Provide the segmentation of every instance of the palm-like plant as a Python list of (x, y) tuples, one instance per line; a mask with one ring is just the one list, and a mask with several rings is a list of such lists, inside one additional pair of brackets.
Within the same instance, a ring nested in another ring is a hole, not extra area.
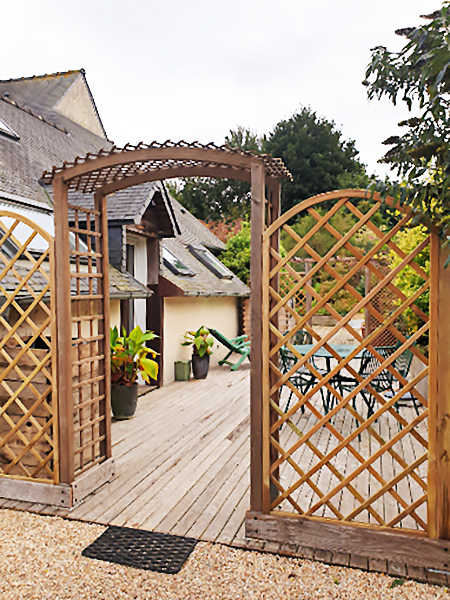
[(201, 357), (212, 354), (212, 348), (214, 341), (210, 334), (209, 329), (203, 326), (202, 326), (196, 331), (187, 331), (184, 336), (185, 340), (181, 345), (186, 346), (192, 345), (193, 349), (193, 353)]
[[(120, 337), (117, 326), (110, 329), (111, 371), (111, 383), (131, 387), (136, 381), (139, 373), (147, 383), (150, 383), (150, 379), (156, 379), (158, 372), (158, 365), (156, 361), (151, 359), (156, 357), (157, 353), (145, 346), (146, 342), (154, 339), (159, 336), (150, 331), (144, 332), (137, 325), (127, 336), (125, 328), (123, 328), (123, 335)], [(147, 358), (149, 354), (153, 358)]]

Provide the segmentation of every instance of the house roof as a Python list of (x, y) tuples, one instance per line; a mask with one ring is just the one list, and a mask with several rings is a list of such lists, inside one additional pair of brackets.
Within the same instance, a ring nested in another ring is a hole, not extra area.
[(177, 201), (170, 196), (171, 203), (181, 232), (172, 239), (163, 239), (163, 246), (177, 258), (185, 264), (194, 275), (178, 275), (174, 273), (162, 262), (160, 270), (161, 275), (173, 284), (186, 296), (231, 296), (244, 297), (250, 295), (250, 290), (240, 279), (230, 272), (230, 278), (219, 278), (192, 253), (191, 247), (201, 248), (213, 256), (208, 249), (221, 250), (226, 246), (214, 234)]
[[(107, 209), (108, 221), (125, 225), (133, 225), (140, 226), (143, 220), (148, 221), (148, 228), (153, 227), (160, 236), (172, 236), (178, 228), (170, 201), (161, 182), (149, 182), (123, 189), (108, 196), (107, 201)], [(86, 208), (93, 208), (93, 195), (84, 193), (74, 190), (69, 190), (69, 203)], [(48, 193), (52, 197), (52, 188), (48, 185)], [(69, 208), (69, 220), (73, 213)], [(137, 228), (135, 233), (142, 233)]]
[[(12, 212), (20, 215), (35, 223), (52, 236), (54, 235), (54, 226), (53, 213), (49, 205), (39, 205), (35, 203), (28, 204), (24, 202), (9, 202), (0, 198), (0, 211)], [(152, 292), (128, 273), (123, 273), (109, 265), (110, 295), (111, 299), (145, 298), (151, 296)], [(1, 283), (7, 291), (14, 291), (20, 279), (13, 274), (16, 270), (21, 279), (27, 275), (33, 265), (30, 261), (22, 257), (14, 264), (14, 269), (4, 270)], [(48, 282), (44, 275), (38, 269), (31, 277), (28, 283), (35, 292), (40, 292)], [(27, 251), (41, 254), (48, 248), (48, 244), (38, 234), (27, 246)], [(30, 237), (30, 230), (27, 226), (22, 230), (19, 224), (14, 231), (14, 235), (18, 243), (23, 243)], [(17, 298), (22, 301), (28, 301), (33, 298), (25, 285), (17, 293)], [(85, 279), (79, 279), (80, 293), (90, 293), (89, 282)], [(3, 223), (0, 229), (3, 235), (5, 226), (9, 226), (7, 217), (0, 218)], [(71, 278), (72, 294), (78, 293), (76, 287), (76, 280)], [(48, 262), (43, 262), (42, 270), (48, 271)], [(14, 243), (11, 249), (13, 255), (17, 252), (17, 247)], [(2, 252), (8, 254), (8, 248), (3, 245)], [(96, 280), (91, 285), (96, 286)]]
[(176, 200), (170, 196), (170, 201), (177, 221), (180, 227), (182, 241), (187, 244), (194, 243), (200, 243), (208, 248), (216, 250), (222, 250), (225, 248), (225, 244), (216, 236), (200, 221), (195, 217), (184, 207)]
[[(45, 119), (59, 128), (66, 129), (68, 125), (66, 117), (72, 116), (71, 121), (76, 123), (78, 119), (74, 121), (72, 112), (68, 113), (66, 103), (67, 95), (72, 93), (77, 95), (76, 102), (85, 101), (84, 111), (92, 111), (91, 120), (93, 116), (98, 123), (94, 133), (106, 139), (107, 137), (93, 97), (86, 78), (84, 69), (12, 79), (0, 81), (0, 96), (13, 101), (23, 109), (31, 111), (35, 115)], [(85, 126), (88, 121), (84, 120)], [(90, 123), (95, 124), (92, 119)]]
[[(71, 160), (81, 152), (91, 151), (96, 153), (99, 149), (111, 147), (111, 143), (79, 125), (62, 116), (58, 120), (57, 126), (49, 121), (39, 118), (38, 114), (31, 113), (15, 102), (11, 93), (9, 98), (0, 97), (0, 117), (17, 135), (20, 139), (16, 140), (0, 134), (0, 192), (12, 194), (38, 202), (50, 203), (47, 193), (39, 183), (39, 179), (43, 171), (64, 160)], [(51, 118), (48, 110), (45, 118)]]
[(149, 288), (138, 281), (127, 272), (121, 272), (111, 265), (109, 265), (110, 299), (123, 299), (134, 298), (134, 299), (150, 297), (153, 293)]
[[(110, 299), (132, 299), (146, 298), (151, 296), (154, 293), (129, 274), (120, 272), (109, 264)], [(26, 303), (32, 301), (33, 297), (25, 285), (18, 291), (16, 291), (19, 281), (19, 276), (23, 280), (28, 274), (32, 266), (31, 260), (17, 260), (14, 266), (14, 269), (18, 276), (17, 278), (11, 270), (3, 274), (2, 281), (2, 287), (8, 292), (16, 292), (15, 297), (19, 303)], [(36, 293), (40, 293), (49, 282), (44, 275), (37, 269), (28, 280), (27, 285)], [(74, 295), (80, 293), (90, 295), (89, 284), (86, 280), (79, 280), (81, 288), (79, 293), (76, 288), (77, 284), (73, 278), (71, 281), (71, 293)]]
[[(163, 263), (160, 270), (161, 275), (177, 287), (186, 296), (228, 296), (245, 297), (250, 295), (250, 290), (239, 278), (232, 274), (230, 279), (220, 279), (196, 258), (190, 250), (188, 245), (182, 241), (182, 236), (178, 236), (173, 239), (163, 239), (163, 246), (166, 248), (187, 266), (194, 274), (193, 276), (181, 275), (176, 275), (168, 268)], [(201, 246), (201, 244), (197, 244), (197, 247)]]

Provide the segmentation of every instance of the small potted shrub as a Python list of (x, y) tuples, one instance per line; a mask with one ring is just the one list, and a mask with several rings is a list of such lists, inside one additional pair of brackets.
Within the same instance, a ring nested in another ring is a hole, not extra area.
[(181, 343), (184, 346), (192, 346), (193, 350), (192, 359), (192, 370), (195, 379), (203, 379), (207, 376), (209, 368), (210, 356), (212, 353), (213, 339), (210, 335), (209, 331), (206, 327), (202, 326), (196, 331), (187, 331), (184, 336), (185, 341)]
[(148, 384), (151, 379), (156, 379), (158, 372), (158, 363), (151, 358), (156, 358), (156, 352), (146, 347), (145, 343), (157, 337), (153, 332), (148, 331), (144, 333), (138, 325), (127, 335), (123, 327), (123, 335), (119, 336), (118, 328), (114, 327), (110, 331), (111, 373), (111, 400), (113, 416), (119, 420), (131, 418), (135, 413), (138, 395), (138, 387), (137, 378), (139, 373)]

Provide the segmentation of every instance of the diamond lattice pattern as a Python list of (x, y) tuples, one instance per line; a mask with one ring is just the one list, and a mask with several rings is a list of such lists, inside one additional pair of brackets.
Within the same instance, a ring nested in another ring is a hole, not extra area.
[[(428, 359), (429, 235), (423, 233), (420, 243), (406, 250), (399, 241), (411, 218), (400, 213), (392, 214), (389, 226), (379, 226), (380, 204), (341, 197), (330, 206), (326, 203), (313, 205), (287, 219), (283, 216), (264, 236), (265, 292), (269, 309), (265, 324), (269, 331), (269, 359), (267, 400), (270, 404), (270, 454), (271, 510), (292, 511), (304, 515), (377, 524), (383, 526), (427, 530), (427, 391)], [(279, 235), (286, 252), (283, 258), (272, 241)], [(406, 279), (415, 281), (409, 290), (403, 285)]]
[(52, 343), (53, 309), (52, 292), (53, 254), (53, 239), (44, 232), (39, 231), (27, 220), (11, 213), (0, 212), (0, 462), (0, 475), (4, 477), (22, 478), (34, 481), (58, 482), (56, 415), (56, 403), (52, 364), (53, 350)]

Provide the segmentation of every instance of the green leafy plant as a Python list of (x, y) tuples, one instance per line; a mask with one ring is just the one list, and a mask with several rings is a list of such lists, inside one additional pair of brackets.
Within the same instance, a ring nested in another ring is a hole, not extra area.
[[(145, 346), (146, 342), (154, 339), (158, 336), (151, 331), (143, 332), (138, 325), (127, 335), (125, 328), (123, 328), (123, 335), (120, 337), (117, 326), (110, 329), (111, 373), (111, 383), (131, 387), (136, 381), (139, 373), (147, 383), (150, 383), (150, 379), (156, 379), (158, 372), (158, 365), (156, 361), (151, 359), (156, 357), (157, 353)], [(148, 358), (149, 354), (153, 358)]]
[(212, 348), (214, 341), (210, 334), (209, 330), (206, 327), (202, 326), (196, 331), (187, 331), (184, 335), (185, 342), (184, 340), (181, 345), (186, 346), (192, 345), (193, 349), (193, 353), (201, 357), (212, 354)]
[[(417, 248), (427, 238), (428, 232), (424, 226), (420, 225), (416, 227), (408, 227), (397, 233), (393, 240), (400, 250), (407, 255)], [(412, 296), (425, 285), (425, 281), (417, 270), (407, 264), (398, 274), (394, 281), (397, 288), (408, 298)], [(413, 335), (424, 323), (423, 319), (414, 311), (410, 308), (406, 308), (403, 312), (400, 319), (400, 330), (407, 335)], [(428, 244), (416, 255), (414, 263), (422, 268), (427, 275), (430, 271), (430, 248)], [(426, 287), (422, 294), (415, 300), (414, 305), (427, 315), (429, 314), (430, 289)], [(398, 267), (403, 260), (401, 256), (392, 250), (387, 256), (392, 270)], [(429, 337), (428, 331), (418, 339), (418, 345), (422, 347), (423, 351), (427, 352)], [(402, 300), (398, 298), (397, 305), (401, 304)]]
[(226, 243), (226, 249), (221, 253), (220, 258), (221, 262), (246, 284), (249, 284), (250, 274), (250, 239), (251, 235), (250, 230), (250, 225), (247, 221), (243, 221), (241, 229), (236, 235), (229, 238)]
[(406, 38), (406, 43), (399, 52), (393, 52), (380, 45), (372, 50), (371, 61), (367, 69), (364, 84), (367, 88), (369, 99), (386, 97), (392, 104), (404, 103), (411, 113), (411, 117), (399, 123), (401, 129), (398, 135), (392, 135), (384, 143), (391, 148), (380, 161), (390, 164), (400, 177), (400, 181), (389, 186), (381, 183), (378, 187), (383, 195), (389, 193), (401, 204), (408, 204), (415, 212), (415, 224), (420, 221), (428, 226), (431, 221), (439, 230), (447, 246), (450, 242), (450, 139), (448, 126), (450, 111), (450, 48), (449, 44), (450, 4), (446, 0), (439, 9), (430, 14), (422, 16), (426, 23), (397, 30), (397, 34)]

